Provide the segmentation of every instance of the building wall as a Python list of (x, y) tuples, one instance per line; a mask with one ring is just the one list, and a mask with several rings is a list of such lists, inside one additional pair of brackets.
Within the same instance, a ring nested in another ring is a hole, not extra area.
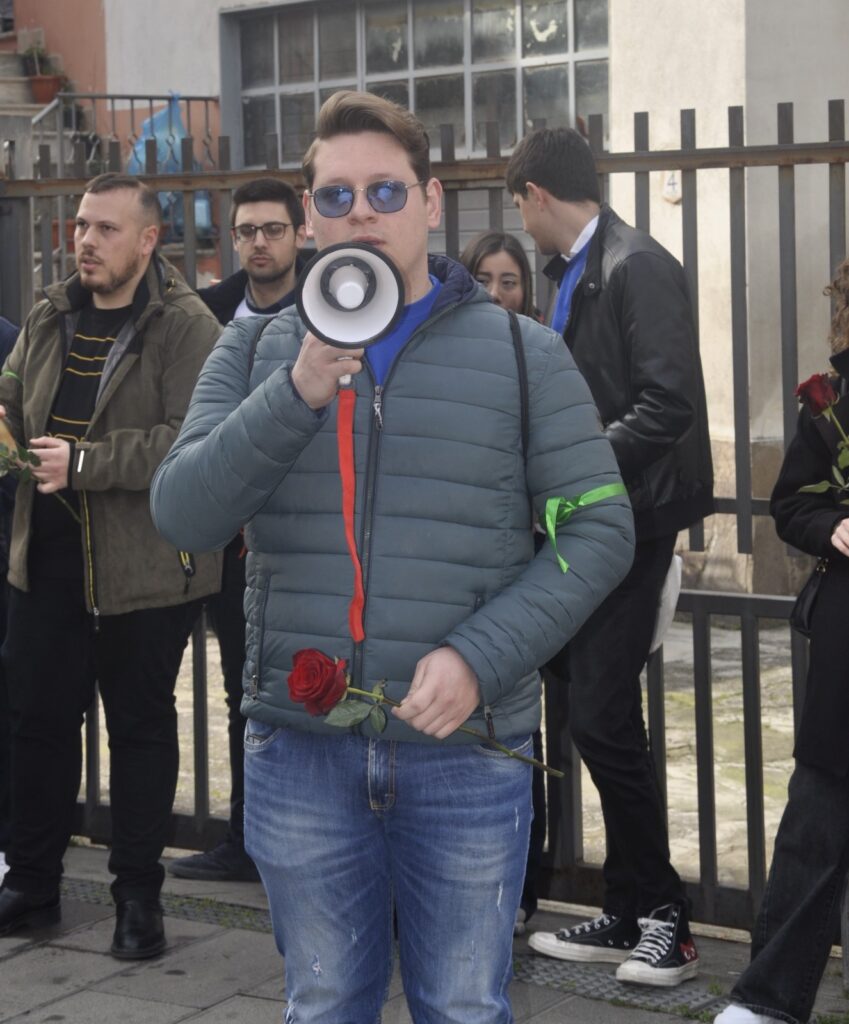
[(44, 31), (47, 52), (61, 54), (64, 72), (70, 79), (78, 92), (104, 92), (107, 83), (104, 0), (75, 0), (71, 3), (54, 0), (15, 0), (15, 21), (17, 30), (39, 28)]

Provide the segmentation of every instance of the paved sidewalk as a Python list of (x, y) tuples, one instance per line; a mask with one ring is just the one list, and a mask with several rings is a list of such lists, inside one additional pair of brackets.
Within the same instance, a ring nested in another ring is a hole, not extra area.
[[(0, 1022), (39, 1024), (167, 1024), (188, 1021), (204, 1024), (280, 1024), (286, 1000), (283, 966), (270, 933), (263, 889), (256, 883), (193, 883), (168, 877), (163, 895), (169, 949), (161, 957), (128, 965), (107, 955), (114, 923), (105, 850), (94, 847), (72, 847), (66, 859), (62, 924), (49, 929), (0, 938)], [(747, 944), (710, 936), (697, 936), (703, 967), (700, 978), (668, 991), (621, 985), (613, 977), (614, 967), (566, 964), (531, 954), (524, 939), (515, 941), (515, 976), (511, 991), (516, 1021), (525, 1024), (668, 1024), (683, 1020), (710, 1021), (725, 1003), (724, 995), (747, 960)], [(849, 1000), (843, 995), (839, 960), (833, 958), (816, 1007), (830, 1024), (849, 1021)], [(383, 1016), (383, 1024), (411, 1024), (397, 969)], [(533, 918), (532, 929), (555, 930), (577, 919), (550, 906)]]

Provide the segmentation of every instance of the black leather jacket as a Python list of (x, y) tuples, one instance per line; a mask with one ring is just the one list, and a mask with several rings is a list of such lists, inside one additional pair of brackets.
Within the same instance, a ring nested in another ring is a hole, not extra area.
[[(631, 497), (638, 541), (651, 539), (688, 527), (713, 511), (713, 475), (703, 378), (685, 274), (679, 262), (649, 235), (626, 224), (608, 206), (602, 206), (597, 230), (590, 242), (585, 271), (575, 290), (564, 337), (579, 369), (587, 380)], [(546, 266), (545, 273), (559, 283), (566, 264), (559, 255)]]

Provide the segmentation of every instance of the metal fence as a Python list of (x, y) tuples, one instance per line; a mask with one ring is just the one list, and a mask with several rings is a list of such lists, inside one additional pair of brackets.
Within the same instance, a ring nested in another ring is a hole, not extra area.
[[(589, 133), (605, 188), (615, 174), (632, 176), (636, 225), (650, 229), (649, 173), (678, 170), (681, 177), (681, 252), (697, 310), (702, 269), (699, 265), (699, 172), (720, 171), (728, 175), (729, 252), (723, 254), (729, 279), (734, 413), (734, 493), (719, 495), (717, 511), (735, 518), (737, 551), (752, 553), (755, 518), (767, 514), (767, 500), (754, 496), (752, 484), (749, 337), (746, 223), (748, 169), (775, 168), (778, 189), (780, 341), (776, 354), (782, 365), (784, 440), (792, 435), (796, 415), (792, 389), (798, 376), (795, 176), (802, 165), (827, 165), (827, 236), (822, 241), (833, 269), (845, 254), (847, 144), (843, 100), (828, 103), (828, 139), (815, 143), (794, 143), (792, 105), (778, 105), (776, 142), (745, 146), (742, 107), (728, 109), (728, 146), (698, 148), (694, 111), (681, 111), (679, 148), (650, 151), (647, 114), (635, 114), (633, 151), (613, 153), (601, 152), (602, 119), (589, 118)], [(677, 609), (692, 623), (695, 736), (700, 854), (698, 878), (688, 882), (695, 920), (749, 928), (764, 886), (767, 865), (761, 739), (759, 624), (764, 620), (786, 620), (793, 600), (785, 596), (684, 590)], [(56, 244), (51, 225), (82, 191), (91, 169), (92, 140), (73, 138), (60, 175), (49, 149), (42, 144), (38, 156), (39, 177), (18, 178), (11, 167), (0, 181), (0, 306), (7, 317), (23, 319), (32, 302), (36, 277), (44, 284), (69, 268), (63, 243)], [(721, 885), (718, 872), (712, 701), (711, 636), (718, 617), (740, 629), (745, 748), (745, 795), (748, 833), (748, 886)], [(182, 196), (182, 263), (187, 281), (195, 285), (203, 245), (218, 244), (222, 274), (232, 271), (232, 253), (226, 239), (231, 189), (263, 172), (231, 170), (229, 139), (220, 136), (214, 144), (206, 129), (198, 141), (189, 132), (179, 140), (179, 170), (158, 171), (155, 139), (144, 140), (144, 177), (159, 191)], [(602, 892), (600, 867), (584, 861), (579, 761), (568, 737), (566, 700), (561, 687), (546, 685), (546, 737), (548, 761), (568, 768), (564, 781), (548, 781), (548, 845), (543, 867), (543, 895), (576, 903), (599, 904)], [(460, 247), (462, 193), (486, 189), (491, 227), (503, 226), (505, 158), (498, 152), (498, 125), (491, 125), (486, 159), (456, 161), (451, 126), (441, 129), (440, 158), (433, 167), (445, 188), (444, 240), (446, 253), (456, 257)], [(174, 815), (173, 845), (199, 849), (223, 836), (226, 822), (209, 815), (205, 631), (201, 623), (193, 635), (194, 699), (194, 813)], [(101, 803), (97, 713), (93, 708), (87, 723), (87, 791), (76, 820), (79, 832), (104, 841), (109, 835), (109, 806)], [(663, 649), (650, 659), (648, 671), (648, 725), (662, 789), (667, 792)], [(791, 647), (792, 686), (796, 709), (801, 706), (807, 657), (805, 641), (794, 635)], [(197, 229), (195, 199), (201, 192), (209, 195), (218, 230), (204, 240)], [(98, 141), (99, 170), (123, 168), (122, 147), (115, 136)], [(690, 530), (689, 549), (699, 551), (705, 542), (702, 526)], [(277, 139), (270, 135), (268, 168), (276, 169)], [(546, 284), (537, 263), (538, 304), (544, 304)], [(273, 171), (300, 188), (304, 184), (296, 172)], [(198, 171), (198, 147), (205, 162)]]

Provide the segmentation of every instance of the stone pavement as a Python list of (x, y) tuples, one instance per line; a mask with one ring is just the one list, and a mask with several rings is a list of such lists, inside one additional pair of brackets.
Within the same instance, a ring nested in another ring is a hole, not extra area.
[[(270, 934), (263, 889), (252, 883), (215, 884), (168, 879), (163, 894), (169, 947), (165, 955), (146, 962), (119, 962), (108, 955), (113, 923), (105, 849), (75, 845), (67, 852), (62, 925), (39, 931), (0, 938), (0, 1022), (36, 1024), (165, 1024), (188, 1021), (204, 1024), (280, 1024), (286, 999), (283, 966)], [(725, 1003), (724, 996), (747, 960), (747, 945), (739, 934), (722, 938), (716, 928), (696, 930), (703, 967), (701, 977), (669, 991), (621, 985), (613, 978), (614, 967), (573, 965), (533, 955), (522, 938), (515, 942), (515, 977), (511, 990), (516, 1020), (525, 1024), (668, 1024), (683, 1020), (710, 1021)], [(818, 1002), (819, 1024), (848, 1024), (849, 1003), (842, 990), (839, 959), (831, 960)], [(554, 930), (576, 920), (575, 909), (547, 903), (532, 921), (533, 929)], [(410, 1020), (397, 969), (383, 1016), (383, 1024), (409, 1024)]]

